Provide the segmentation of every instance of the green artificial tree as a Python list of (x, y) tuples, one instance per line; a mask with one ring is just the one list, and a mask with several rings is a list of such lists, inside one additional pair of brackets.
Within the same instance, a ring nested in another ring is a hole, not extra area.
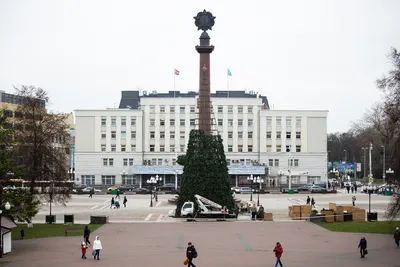
[(195, 202), (194, 194), (200, 195), (232, 210), (235, 206), (230, 187), (228, 169), (222, 141), (220, 135), (210, 136), (206, 135), (203, 130), (191, 130), (186, 155), (181, 158), (181, 162), (184, 166), (182, 178), (181, 182), (180, 195), (178, 200), (176, 216), (180, 216), (180, 211), (183, 204), (187, 201)]

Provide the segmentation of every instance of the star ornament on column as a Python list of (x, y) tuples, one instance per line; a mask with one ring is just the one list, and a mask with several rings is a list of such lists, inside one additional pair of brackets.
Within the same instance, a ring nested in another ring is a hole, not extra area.
[(195, 21), (195, 24), (198, 28), (198, 30), (202, 30), (204, 31), (211, 30), (215, 23), (215, 19), (216, 17), (212, 15), (212, 13), (207, 11), (204, 9), (203, 11), (198, 13), (197, 16), (194, 17)]
[(203, 65), (202, 69), (205, 73), (206, 69), (207, 71), (208, 69), (204, 63), (204, 67)]

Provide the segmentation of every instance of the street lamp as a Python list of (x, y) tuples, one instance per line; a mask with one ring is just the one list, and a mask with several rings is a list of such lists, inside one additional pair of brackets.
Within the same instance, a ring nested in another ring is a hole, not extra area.
[(150, 201), (150, 207), (153, 207), (153, 186), (152, 184), (156, 184), (158, 182), (153, 178), (155, 177), (149, 177), (151, 178), (146, 181), (148, 182), (146, 183), (151, 184), (151, 194), (149, 195), (151, 196)]
[(257, 206), (260, 206), (259, 201), (259, 196), (261, 188), (262, 183), (264, 183), (264, 180), (259, 177), (261, 176), (256, 176), (258, 177), (254, 177), (254, 182), (260, 185), (258, 191), (257, 202)]
[(252, 201), (252, 194), (253, 196), (252, 187), (254, 179), (253, 174), (251, 174), (248, 178), (247, 176), (247, 180), (251, 182), (251, 187), (250, 185), (251, 189), (251, 192), (250, 201)]
[[(0, 247), (0, 258), (4, 257), (3, 256), (3, 235), (1, 232), (0, 237), (1, 244)], [(10, 203), (8, 202), (6, 202), (5, 207), (4, 205), (5, 211), (9, 211), (11, 207)], [(0, 231), (2, 228), (1, 220), (2, 215), (2, 211), (0, 208)]]
[(75, 179), (75, 168), (69, 168), (68, 172), (69, 176), (69, 179), (74, 181)]
[[(151, 187), (153, 191), (153, 186), (155, 190), (155, 192), (154, 197), (156, 201), (158, 201), (157, 194), (157, 183), (163, 179), (159, 176), (157, 175), (154, 177), (150, 177), (147, 181), (147, 183), (152, 184), (154, 184)], [(153, 193), (152, 191), (151, 198), (150, 207), (153, 207), (153, 200), (152, 202), (153, 197)]]
[(175, 191), (177, 191), (178, 183), (178, 171), (176, 170), (174, 170), (175, 178)]
[(155, 184), (155, 201), (158, 202), (157, 187), (158, 183), (164, 179), (157, 175), (154, 177), (150, 177), (152, 178), (156, 181)]
[[(386, 169), (386, 174), (390, 175), (389, 174), (392, 176), (393, 173), (394, 175), (394, 169), (393, 171), (390, 167), (387, 171)], [(388, 178), (389, 180), (389, 175)]]
[(385, 173), (386, 165), (385, 167), (386, 163), (385, 162), (386, 158), (386, 154), (385, 156), (386, 152), (385, 147), (384, 145), (380, 146), (383, 148), (383, 163), (382, 161), (383, 165), (383, 170), (382, 168), (383, 172), (382, 174), (383, 182), (384, 184), (385, 182), (386, 175)]

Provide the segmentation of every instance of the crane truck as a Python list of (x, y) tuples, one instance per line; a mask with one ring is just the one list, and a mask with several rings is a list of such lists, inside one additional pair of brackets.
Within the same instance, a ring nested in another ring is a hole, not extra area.
[(184, 203), (181, 209), (181, 216), (189, 219), (187, 220), (193, 220), (197, 218), (217, 218), (222, 219), (231, 218), (237, 218), (237, 215), (232, 212), (230, 212), (227, 208), (220, 205), (206, 198), (196, 194), (195, 199), (196, 203), (189, 201)]

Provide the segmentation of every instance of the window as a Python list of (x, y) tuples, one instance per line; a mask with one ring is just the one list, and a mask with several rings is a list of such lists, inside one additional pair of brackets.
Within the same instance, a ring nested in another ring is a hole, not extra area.
[(159, 158), (158, 160), (158, 164), (156, 165), (162, 165), (162, 159)]
[(128, 166), (128, 160), (129, 159), (125, 158), (123, 160), (123, 166)]
[(228, 119), (228, 126), (231, 127), (233, 126), (233, 119)]
[(170, 126), (175, 126), (175, 119), (170, 119)]
[(243, 106), (238, 106), (238, 113), (243, 113)]
[(233, 107), (234, 106), (230, 105), (228, 107), (228, 113), (233, 113)]
[(269, 159), (269, 161), (268, 162), (270, 163), (268, 163), (269, 167), (273, 167), (273, 159)]
[(281, 123), (281, 118), (276, 118), (276, 125), (277, 127), (281, 127), (282, 126)]
[(126, 126), (126, 118), (121, 118), (121, 126)]
[(125, 185), (132, 185), (136, 184), (136, 179), (132, 176), (134, 175), (123, 175), (122, 178), (122, 184)]
[(281, 139), (281, 132), (276, 132), (276, 139)]
[(185, 126), (185, 119), (181, 119), (180, 122), (180, 126)]
[(160, 106), (160, 113), (165, 113), (165, 106)]
[(301, 132), (296, 132), (296, 139), (301, 139)]
[(269, 139), (271, 139), (272, 134), (269, 130), (266, 134), (266, 138)]
[(129, 166), (133, 166), (134, 160), (135, 159), (131, 158), (129, 160)]
[(109, 158), (109, 166), (113, 166), (114, 165), (113, 162), (114, 164), (114, 159), (113, 158)]
[(101, 126), (106, 126), (106, 118), (101, 118)]
[(279, 159), (275, 159), (274, 162), (275, 160), (275, 167), (279, 167)]
[(238, 145), (238, 152), (243, 152), (243, 145)]
[(170, 152), (175, 152), (175, 145), (170, 145)]
[(171, 131), (170, 134), (170, 139), (175, 139), (175, 132)]
[(153, 158), (152, 161), (151, 165), (157, 165), (157, 159)]
[(150, 108), (150, 113), (155, 113), (155, 105), (151, 105)]
[(112, 118), (111, 121), (111, 126), (114, 127), (116, 126), (116, 118)]
[(238, 126), (243, 126), (243, 119), (238, 119)]
[(165, 145), (160, 145), (160, 152), (165, 152)]
[(253, 113), (253, 107), (252, 106), (248, 106), (248, 113)]
[(218, 126), (223, 126), (223, 119), (218, 119)]
[(282, 148), (281, 145), (276, 145), (276, 152), (281, 152)]
[(271, 152), (272, 150), (272, 146), (270, 145), (266, 145), (266, 152)]
[(301, 117), (296, 117), (296, 128), (301, 128)]
[(150, 145), (150, 152), (154, 152), (155, 150), (155, 145)]
[(286, 152), (290, 152), (291, 150), (291, 145), (286, 145)]
[(243, 138), (243, 132), (238, 132), (238, 138)]
[(296, 152), (301, 152), (301, 145), (296, 145)]
[(116, 151), (116, 146), (117, 145), (113, 144), (111, 146), (111, 151), (114, 152)]
[(291, 132), (286, 132), (286, 139), (291, 139)]
[(183, 152), (185, 151), (185, 145), (180, 145), (180, 151)]
[(136, 126), (136, 118), (131, 118), (131, 126)]
[(289, 166), (293, 166), (293, 159), (288, 159), (288, 164)]
[(115, 176), (113, 175), (102, 175), (102, 184), (105, 185), (115, 185)]
[(123, 144), (121, 146), (121, 151), (124, 152), (126, 151), (126, 146), (127, 145)]
[(102, 152), (106, 151), (106, 145), (102, 144), (101, 146), (101, 150)]
[(218, 113), (223, 113), (223, 106), (218, 106)]
[(136, 138), (136, 131), (131, 131), (131, 138), (134, 139)]
[(272, 118), (271, 117), (267, 117), (266, 120), (266, 126), (272, 126)]
[(297, 167), (299, 166), (299, 159), (294, 159), (294, 166)]
[(180, 106), (180, 113), (185, 113), (185, 106)]
[(233, 132), (228, 132), (228, 138), (231, 139), (233, 138)]
[(126, 131), (121, 131), (121, 138), (124, 139), (126, 138)]
[(190, 126), (195, 126), (195, 119), (190, 119)]
[(150, 139), (154, 139), (155, 137), (155, 133), (156, 132), (152, 131), (150, 133)]
[(253, 132), (248, 132), (248, 134), (247, 134), (249, 139), (252, 139), (253, 137)]
[(170, 113), (175, 113), (175, 106), (172, 106), (171, 104), (170, 109)]
[(136, 151), (136, 145), (134, 144), (131, 145), (131, 150), (132, 152)]
[(253, 125), (253, 120), (252, 119), (248, 119), (248, 127), (252, 127)]
[(163, 132), (160, 132), (160, 139), (165, 139), (165, 132), (161, 131)]
[(87, 185), (94, 185), (95, 183), (95, 176), (93, 175), (81, 175), (81, 183)]
[(155, 126), (155, 119), (150, 119), (150, 126)]
[(185, 137), (185, 131), (180, 131), (180, 139), (184, 139)]
[(233, 146), (232, 145), (228, 145), (228, 152), (233, 152)]
[(160, 126), (165, 126), (165, 120), (164, 119), (160, 119)]
[(190, 106), (190, 113), (195, 113), (195, 106)]
[(172, 165), (176, 165), (176, 159), (174, 157), (172, 160)]
[(286, 127), (289, 128), (293, 125), (290, 124), (292, 123), (291, 118), (286, 118)]
[(116, 138), (116, 131), (111, 131), (111, 138), (114, 139)]

